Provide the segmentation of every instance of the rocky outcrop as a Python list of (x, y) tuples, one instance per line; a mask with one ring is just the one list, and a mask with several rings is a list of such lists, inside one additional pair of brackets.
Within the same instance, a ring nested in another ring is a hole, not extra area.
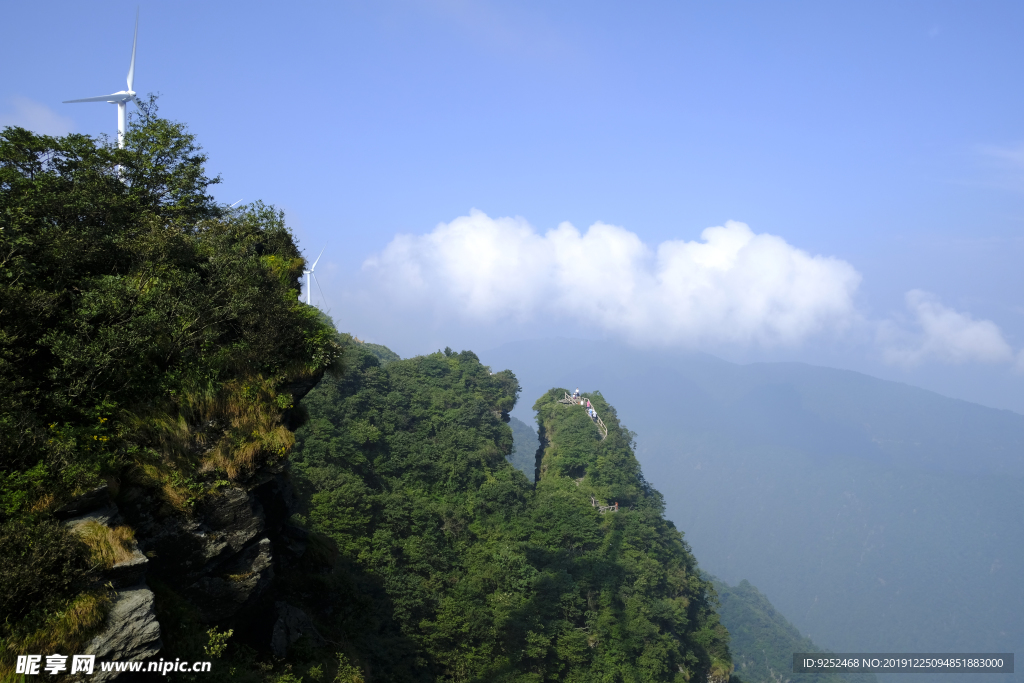
[[(241, 613), (250, 614), (260, 604), (259, 610), (273, 610), (272, 603), (264, 605), (260, 601), (272, 584), (278, 553), (289, 562), (306, 550), (301, 530), (292, 527), (289, 537), (282, 533), (295, 503), (285, 466), (264, 467), (243, 483), (212, 491), (191, 515), (167, 511), (152, 503), (152, 494), (139, 490), (127, 494), (126, 512), (146, 555), (152, 558), (150, 573), (197, 608), (203, 622), (233, 629)], [(271, 621), (264, 628), (269, 632)]]
[(111, 586), (116, 589), (133, 586), (144, 582), (144, 578), (148, 567), (149, 561), (137, 547), (130, 560), (118, 563), (104, 573), (104, 577)]
[(168, 577), (173, 583), (190, 584), (202, 577), (216, 573), (225, 565), (233, 562), (241, 552), (256, 542), (266, 527), (262, 507), (248, 491), (232, 487), (210, 494), (193, 516), (178, 513), (161, 516), (145, 496), (138, 495), (128, 512), (143, 550), (153, 558), (156, 571)]
[[(155, 656), (162, 647), (160, 626), (154, 610), (154, 595), (143, 581), (149, 561), (135, 542), (131, 558), (115, 564), (94, 577), (93, 582), (113, 589), (112, 604), (101, 631), (88, 642), (84, 653), (95, 655), (98, 661), (140, 661)], [(108, 487), (104, 485), (70, 501), (61, 508), (65, 525), (72, 530), (92, 521), (110, 528), (124, 523), (117, 505), (110, 499)], [(95, 677), (89, 680), (106, 681), (119, 677), (119, 673), (96, 670)]]
[[(284, 652), (304, 635), (319, 644), (323, 642), (306, 613), (277, 600), (274, 589), (275, 563), (285, 568), (301, 560), (309, 541), (309, 533), (287, 521), (298, 503), (284, 461), (258, 469), (243, 481), (231, 483), (206, 481), (207, 492), (201, 503), (186, 514), (170, 505), (163, 493), (146, 480), (127, 482), (119, 492), (107, 483), (67, 502), (55, 513), (70, 529), (91, 521), (110, 527), (129, 525), (134, 531), (136, 542), (131, 558), (93, 576), (94, 587), (106, 585), (114, 602), (100, 633), (91, 639), (85, 651), (101, 661), (142, 661), (158, 655), (162, 647), (161, 630), (155, 610), (156, 598), (145, 582), (148, 577), (161, 583), (160, 599), (185, 600), (195, 608), (202, 622), (235, 632), (235, 637), (263, 649), (272, 640), (274, 652)], [(319, 375), (286, 387), (298, 402), (320, 379)], [(118, 672), (101, 673), (97, 667), (94, 680), (109, 680), (118, 676)]]
[(234, 616), (247, 601), (258, 599), (269, 585), (273, 577), (271, 541), (264, 537), (257, 543), (245, 549), (234, 561), (216, 576), (204, 576), (186, 588), (185, 594), (200, 611), (205, 621), (216, 622)]
[[(139, 550), (137, 543), (133, 543), (134, 547), (130, 559), (115, 564), (110, 568), (102, 571), (96, 583), (108, 585), (116, 589), (134, 586), (143, 581), (149, 562), (148, 558)], [(73, 530), (88, 522), (94, 522), (109, 527), (119, 526), (124, 523), (117, 506), (108, 497), (105, 501), (97, 499), (93, 499), (93, 504), (106, 503), (102, 506), (66, 520), (64, 524)]]
[[(287, 522), (297, 501), (284, 464), (273, 466), (261, 468), (244, 482), (213, 488), (191, 514), (180, 513), (162, 502), (161, 492), (129, 483), (114, 502), (106, 484), (64, 504), (60, 515), (70, 529), (92, 521), (110, 527), (129, 525), (134, 531), (137, 543), (130, 558), (94, 576), (94, 586), (109, 586), (113, 604), (102, 629), (87, 645), (86, 653), (96, 655), (97, 661), (142, 661), (161, 654), (161, 627), (155, 611), (155, 596), (146, 583), (147, 575), (193, 605), (203, 623), (235, 631), (235, 637), (265, 648), (270, 640), (275, 652), (284, 652), (304, 635), (320, 645), (324, 642), (305, 613), (283, 602), (274, 602), (275, 562), (285, 567), (300, 560), (308, 546), (309, 532)], [(113, 680), (119, 672), (97, 672), (94, 680)]]
[[(102, 631), (86, 645), (85, 654), (95, 655), (97, 660), (140, 661), (153, 657), (161, 650), (160, 629), (154, 610), (154, 594), (147, 588), (141, 585), (134, 588), (117, 592)], [(92, 681), (111, 680), (117, 676), (118, 672), (102, 672), (97, 668)]]
[(233, 557), (239, 553), (258, 535), (265, 530), (265, 518), (261, 505), (246, 491), (236, 488), (230, 488), (209, 498), (203, 507), (204, 517), (200, 532), (205, 540), (203, 553), (207, 564)]

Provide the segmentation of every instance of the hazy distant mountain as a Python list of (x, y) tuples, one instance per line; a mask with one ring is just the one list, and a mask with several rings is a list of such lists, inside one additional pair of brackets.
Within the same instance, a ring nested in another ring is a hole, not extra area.
[(617, 407), (623, 424), (637, 433), (638, 456), (648, 480), (665, 495), (668, 516), (684, 531), (702, 568), (733, 584), (748, 578), (805, 634), (832, 651), (925, 652), (1024, 652), (1024, 593), (1018, 583), (1024, 572), (1024, 416), (943, 397), (935, 393), (857, 373), (790, 363), (739, 366), (706, 355), (640, 351), (602, 342), (559, 339), (511, 344), (480, 354), (485, 364), (514, 370), (525, 390), (515, 415), (529, 421), (532, 400), (554, 385), (600, 391)]
[(733, 587), (711, 577), (720, 601), (718, 612), (731, 637), (730, 648), (737, 676), (745, 683), (774, 683), (785, 680), (796, 683), (874, 683), (878, 680), (874, 674), (839, 674), (832, 672), (796, 674), (792, 672), (793, 652), (822, 653), (822, 649), (809, 639), (800, 635), (799, 631), (749, 582), (745, 581)]

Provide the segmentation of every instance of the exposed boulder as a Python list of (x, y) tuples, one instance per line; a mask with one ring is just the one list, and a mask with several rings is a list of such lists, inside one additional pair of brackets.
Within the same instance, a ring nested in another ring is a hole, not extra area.
[(104, 579), (110, 582), (115, 589), (136, 585), (144, 581), (145, 574), (149, 564), (148, 558), (136, 547), (131, 558), (126, 561), (115, 564), (103, 574)]
[[(147, 588), (141, 585), (117, 593), (111, 610), (107, 617), (104, 629), (86, 645), (85, 654), (95, 655), (97, 660), (140, 661), (155, 656), (161, 648), (160, 627), (153, 609), (155, 595)], [(91, 681), (111, 680), (118, 676), (118, 672), (101, 672), (98, 667)]]

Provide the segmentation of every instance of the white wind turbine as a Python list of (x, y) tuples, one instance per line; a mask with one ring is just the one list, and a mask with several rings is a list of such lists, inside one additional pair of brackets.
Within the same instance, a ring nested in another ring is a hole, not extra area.
[[(311, 288), (314, 281), (316, 282), (318, 289), (320, 289), (319, 282), (315, 279), (314, 270), (325, 248), (321, 250), (321, 251), (316, 260), (309, 270), (304, 270), (303, 273), (306, 277), (307, 299), (307, 305), (311, 305)], [(321, 295), (322, 299), (325, 299), (321, 288)]]
[(136, 22), (131, 61), (127, 79), (127, 90), (121, 91), (108, 95), (65, 101), (63, 103), (104, 102), (116, 103), (118, 107), (118, 147), (123, 148), (126, 129), (126, 106), (128, 101), (132, 101), (139, 106), (133, 86), (135, 67), (136, 46), (137, 42), (138, 14), (137, 10)]

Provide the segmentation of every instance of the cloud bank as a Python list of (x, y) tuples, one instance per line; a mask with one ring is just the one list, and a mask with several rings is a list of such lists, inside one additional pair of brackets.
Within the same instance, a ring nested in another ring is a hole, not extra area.
[(596, 222), (583, 233), (567, 222), (541, 235), (522, 218), (492, 218), (477, 210), (422, 235), (400, 235), (363, 265), (393, 297), (412, 305), (433, 307), (435, 313), (455, 315), (467, 320), (494, 322), (505, 318), (520, 321), (551, 315), (601, 329), (636, 343), (694, 345), (712, 343), (791, 345), (817, 334), (842, 330), (857, 319), (853, 298), (862, 276), (849, 264), (836, 258), (808, 254), (774, 235), (754, 233), (745, 223), (731, 222), (704, 230), (699, 241), (671, 240), (649, 248), (636, 234), (617, 226)]
[(909, 331), (888, 321), (880, 325), (880, 337), (885, 349), (885, 356), (888, 361), (903, 365), (915, 365), (931, 360), (949, 363), (981, 362), (988, 363), (1016, 362), (1020, 369), (1024, 369), (1024, 351), (1017, 356), (997, 325), (989, 320), (976, 320), (969, 315), (945, 306), (932, 294), (919, 290), (912, 290), (905, 295), (907, 307), (913, 317), (916, 331)]

